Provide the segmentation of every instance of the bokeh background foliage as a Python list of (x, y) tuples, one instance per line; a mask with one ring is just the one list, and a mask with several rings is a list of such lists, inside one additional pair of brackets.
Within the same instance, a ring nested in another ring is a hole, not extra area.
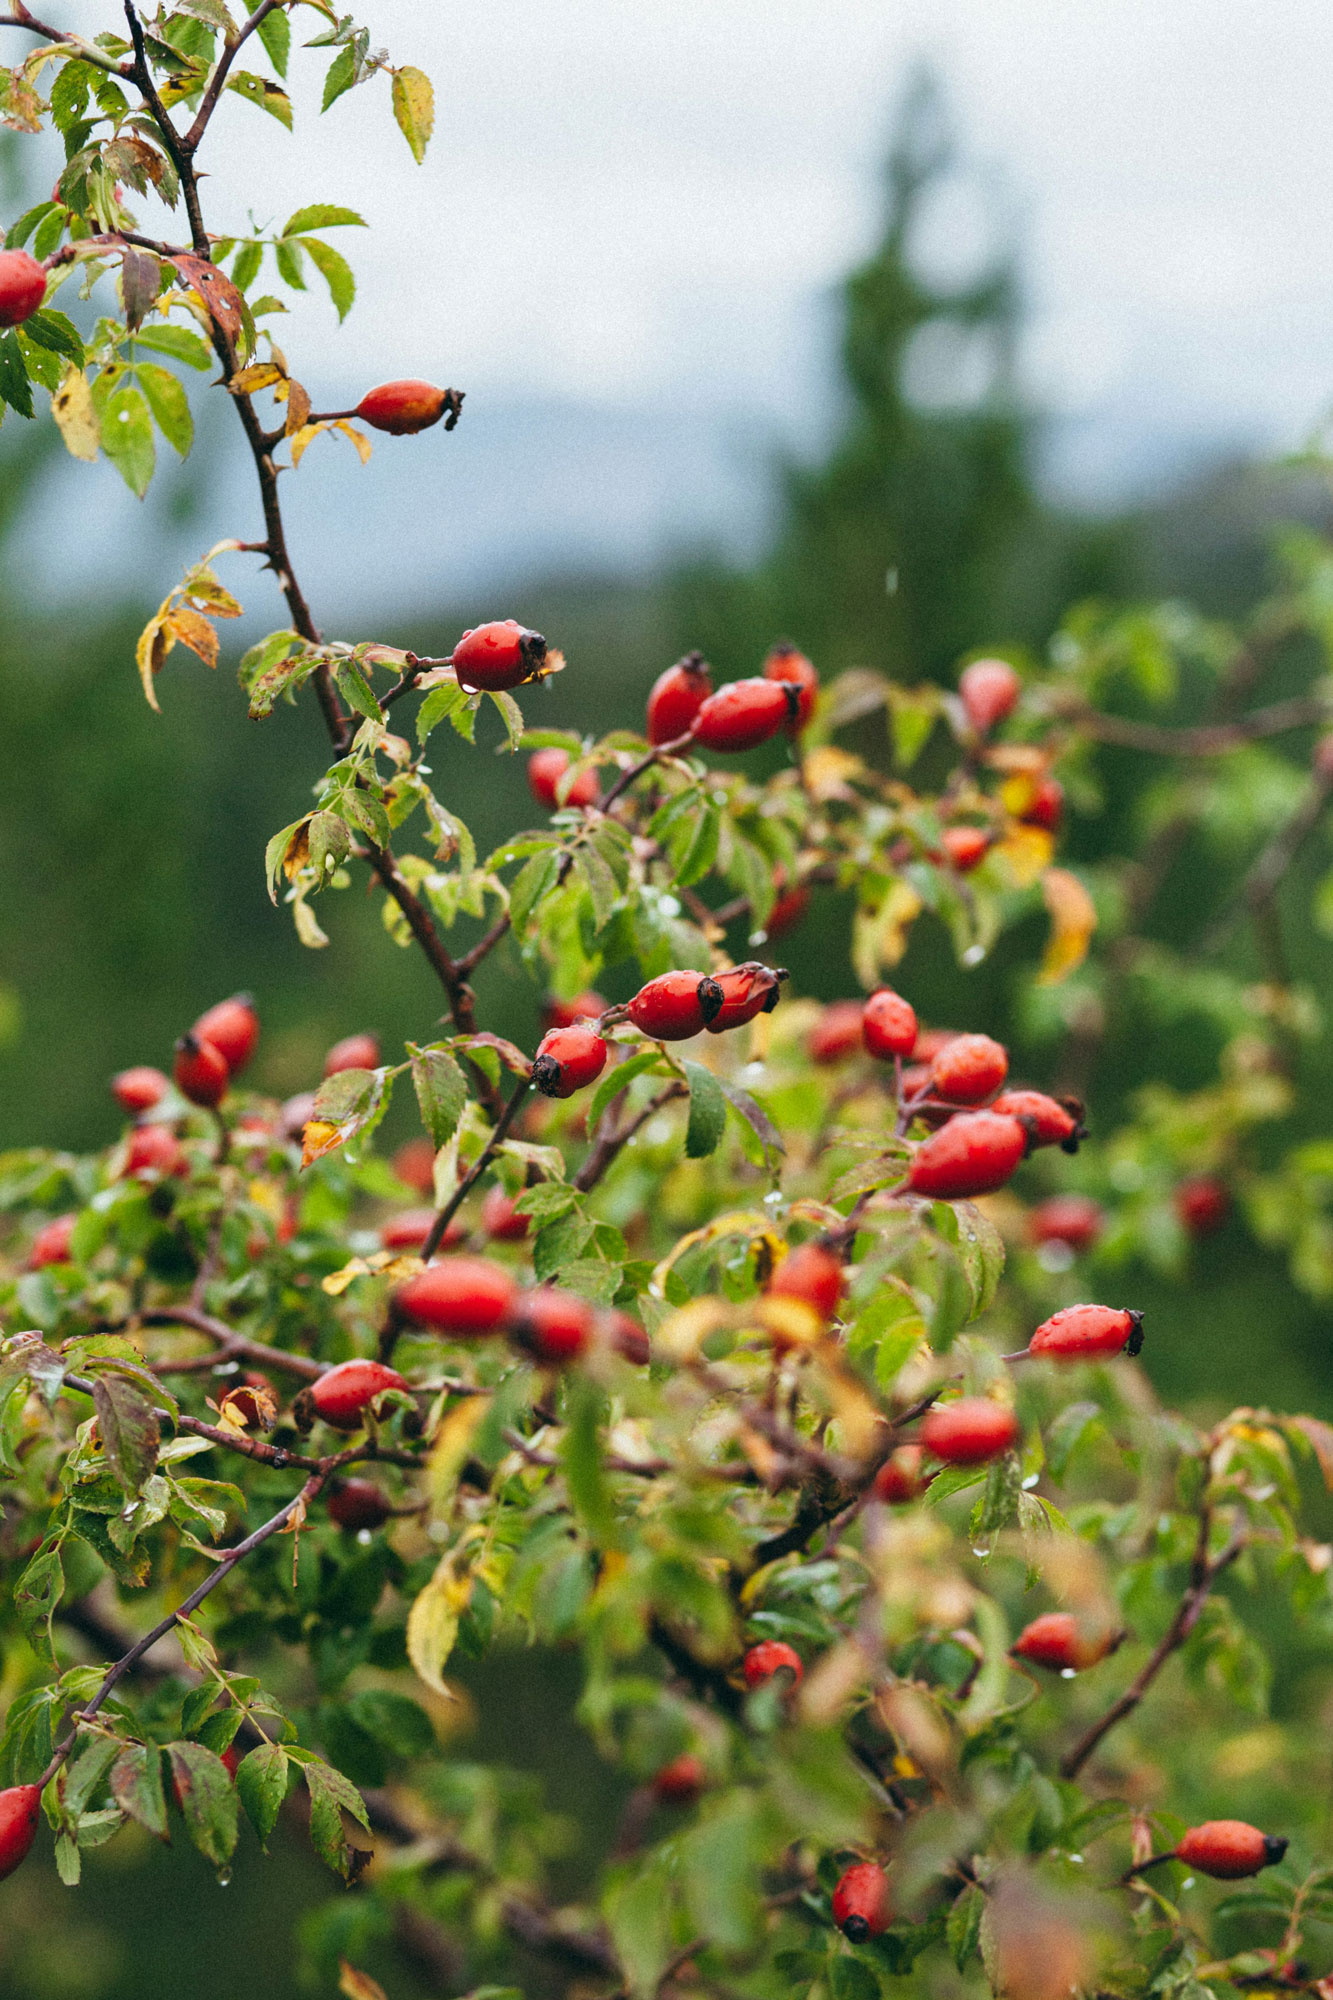
[[(1018, 659), (1043, 655), (1071, 611), (1087, 627), (1104, 606), (1188, 598), (1201, 618), (1245, 618), (1284, 574), (1323, 583), (1324, 489), (1310, 470), (1232, 468), (1149, 509), (1105, 519), (1062, 514), (1039, 492), (1032, 468), (1043, 415), (1020, 395), (1011, 363), (1023, 302), (1012, 256), (956, 292), (928, 284), (910, 258), (915, 212), (952, 161), (938, 91), (919, 77), (904, 98), (886, 165), (881, 240), (845, 283), (840, 324), (841, 417), (821, 457), (775, 464), (768, 545), (750, 565), (697, 555), (644, 582), (589, 574), (515, 577), (487, 603), (417, 603), (405, 578), (399, 620), (374, 635), (425, 652), (446, 651), (462, 625), (509, 614), (547, 633), (571, 662), (551, 699), (563, 727), (637, 725), (648, 683), (667, 661), (697, 644), (725, 676), (752, 672), (773, 638), (790, 634), (827, 673), (869, 663), (904, 683), (953, 682), (962, 657), (998, 645)], [(10, 419), (0, 436), (0, 1145), (105, 1143), (117, 1126), (105, 1079), (125, 1063), (162, 1060), (181, 1023), (217, 994), (244, 985), (261, 997), (266, 1033), (256, 1083), (282, 1093), (309, 1086), (331, 1039), (368, 1025), (391, 1046), (422, 1033), (437, 1004), (416, 957), (386, 949), (375, 905), (348, 896), (330, 913), (328, 949), (305, 952), (261, 890), (265, 840), (306, 808), (305, 784), (323, 760), (317, 718), (301, 708), (248, 724), (227, 656), (215, 677), (177, 655), (162, 683), (162, 717), (146, 714), (131, 659), (150, 601), (129, 561), (115, 591), (72, 613), (34, 593), (12, 551), (11, 527), (54, 477), (59, 443)], [(195, 2000), (282, 2000), (304, 1989), (288, 1940), (290, 1910), (326, 1896), (316, 1866), (279, 1837), (268, 1866), (241, 1870), (223, 1894), (193, 1856), (127, 1836), (91, 1860), (76, 1907), (48, 1876), (26, 1871), (2, 1891), (0, 1985), (17, 2000), (166, 2000), (180, 1990), (184, 1962)], [(1144, 1359), (1163, 1393), (1204, 1414), (1248, 1393), (1333, 1415), (1327, 1355), (1328, 1284), (1291, 1285), (1286, 1256), (1234, 1219), (1185, 1265), (1179, 1244), (1148, 1262), (1127, 1246), (1118, 1284), (1173, 1329)], [(456, 1726), (461, 1757), (498, 1755), (534, 1774), (559, 1814), (571, 1894), (610, 1835), (620, 1800), (570, 1713), (578, 1691), (567, 1661), (533, 1653), (471, 1681)], [(1207, 986), (1210, 963), (1260, 982), (1268, 972), (1240, 926), (1200, 968), (1197, 990), (1142, 975), (1096, 1046), (1085, 1080), (1097, 1132), (1111, 1134), (1146, 1081), (1183, 1093), (1208, 1087), (1237, 1025), (1232, 1001)], [(1311, 741), (1298, 736), (1243, 754), (1212, 818), (1182, 833), (1145, 929), (1173, 948), (1207, 937), (1226, 880), (1290, 808)], [(922, 921), (897, 979), (931, 1021), (958, 1013), (1009, 1042), (1017, 1068), (1046, 1081), (1070, 1054), (1071, 1032), (1031, 992), (1039, 919), (961, 976), (942, 928)], [(1158, 819), (1161, 761), (1131, 748), (1103, 748), (1073, 775), (1064, 858), (1094, 879), (1105, 856), (1143, 850)], [(467, 758), (437, 739), (439, 762), (455, 761), (445, 792), (485, 849), (531, 813), (519, 760)], [(940, 328), (939, 368), (980, 340), (993, 356), (987, 395), (962, 408), (907, 393), (907, 355), (922, 327)], [(841, 950), (846, 913), (828, 896), (783, 947), (799, 992), (829, 999), (855, 989)], [(1167, 701), (1151, 698), (1164, 623), (1143, 614), (1135, 678), (1116, 684), (1116, 709), (1176, 723), (1198, 719), (1213, 693), (1205, 671), (1187, 666)], [(530, 1046), (539, 995), (502, 951), (478, 981), (485, 1020)], [(1326, 1122), (1333, 1058), (1324, 1033), (1293, 1039), (1297, 1137)], [(1290, 984), (1313, 999), (1329, 990), (1330, 944), (1317, 925), (1288, 924)], [(144, 534), (189, 531), (205, 451), (150, 501)], [(1322, 831), (1306, 845), (1283, 896), (1305, 911), (1331, 861)], [(1310, 659), (1298, 646), (1264, 680), (1265, 700), (1309, 684)], [(1300, 1636), (1289, 1633), (1276, 1713), (1303, 1703)], [(384, 1969), (348, 1898), (347, 1947), (372, 1970)], [(1115, 1188), (1148, 1202), (1142, 1165), (1122, 1157)], [(78, 569), (78, 505), (65, 516), (63, 562)], [(393, 2000), (415, 2000), (417, 1989), (394, 1960)], [(1262, 1769), (1263, 1727), (1256, 1724), (1250, 1753)]]

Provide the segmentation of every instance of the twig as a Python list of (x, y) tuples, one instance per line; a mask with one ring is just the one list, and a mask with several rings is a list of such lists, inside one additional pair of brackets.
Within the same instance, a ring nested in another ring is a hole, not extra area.
[(684, 1083), (676, 1081), (668, 1085), (633, 1117), (613, 1132), (598, 1139), (574, 1179), (573, 1184), (580, 1192), (588, 1192), (603, 1176), (623, 1149), (652, 1117), (668, 1103), (687, 1095)]
[(435, 1254), (453, 1217), (472, 1188), (490, 1163), (507, 1134), (531, 1086), (530, 1078), (519, 1078), (480, 1156), (448, 1201), (437, 1213), (419, 1253), (427, 1262)]
[(284, 1527), (293, 1514), (318, 1496), (332, 1469), (327, 1463), (314, 1471), (297, 1494), (249, 1536), (226, 1552), (214, 1569), (188, 1597), (139, 1639), (109, 1668), (98, 1690), (76, 1715), (74, 1728), (56, 1747), (39, 1783), (44, 1787), (54, 1777), (73, 1749), (80, 1727), (93, 1719), (119, 1682), (140, 1657), (184, 1619), (188, 1618), (227, 1575), (246, 1557)]
[(284, 0), (262, 0), (260, 4), (234, 35), (225, 39), (222, 53), (206, 88), (195, 120), (180, 142), (183, 152), (192, 159), (201, 142), (236, 56), (246, 40), (259, 28), (263, 21)]
[(654, 747), (643, 757), (620, 774), (598, 801), (598, 809), (605, 813), (613, 802), (620, 797), (637, 778), (662, 759), (684, 752), (694, 740), (694, 730), (692, 728), (677, 737)]
[(267, 1345), (237, 1331), (201, 1309), (187, 1305), (168, 1308), (156, 1308), (142, 1311), (136, 1316), (139, 1323), (146, 1326), (180, 1325), (202, 1334), (215, 1342), (227, 1358), (241, 1358), (312, 1381), (318, 1379), (331, 1365)]
[(1135, 1679), (1099, 1720), (1090, 1727), (1061, 1761), (1060, 1772), (1065, 1779), (1075, 1778), (1108, 1732), (1139, 1705), (1167, 1660), (1183, 1645), (1196, 1625), (1218, 1576), (1238, 1557), (1248, 1541), (1243, 1527), (1235, 1528), (1224, 1547), (1214, 1559), (1207, 1556), (1207, 1541), (1212, 1513), (1206, 1506), (1201, 1515), (1199, 1541), (1191, 1568), (1191, 1580), (1164, 1635)]
[(1202, 758), (1221, 755), (1259, 739), (1305, 727), (1320, 726), (1333, 719), (1333, 704), (1319, 696), (1300, 696), (1255, 711), (1235, 721), (1174, 729), (1106, 714), (1076, 706), (1057, 709), (1059, 719), (1098, 741), (1151, 753), (1190, 758)]

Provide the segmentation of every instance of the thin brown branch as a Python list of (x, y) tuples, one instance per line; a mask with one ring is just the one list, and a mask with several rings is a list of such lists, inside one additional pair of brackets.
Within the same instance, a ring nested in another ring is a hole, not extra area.
[(1333, 759), (1327, 771), (1316, 765), (1304, 796), (1285, 824), (1276, 832), (1246, 874), (1233, 901), (1211, 927), (1198, 948), (1199, 955), (1208, 956), (1220, 947), (1240, 914), (1247, 912), (1261, 929), (1266, 921), (1276, 921), (1276, 896), (1287, 873), (1307, 841), (1318, 827), (1333, 791)]
[(249, 1536), (225, 1552), (216, 1566), (194, 1591), (144, 1635), (108, 1669), (98, 1690), (76, 1715), (74, 1728), (56, 1747), (40, 1782), (44, 1787), (64, 1763), (76, 1741), (80, 1726), (94, 1719), (119, 1682), (135, 1663), (182, 1620), (190, 1617), (207, 1596), (251, 1553), (284, 1527), (294, 1513), (317, 1497), (333, 1468), (326, 1464), (315, 1469), (297, 1494)]
[(512, 922), (509, 912), (505, 911), (485, 935), (456, 961), (457, 972), (464, 978), (468, 978), (477, 965), (496, 947), (509, 932)]
[(646, 771), (665, 758), (684, 752), (694, 740), (694, 732), (692, 728), (677, 737), (654, 747), (645, 755), (621, 773), (598, 801), (598, 807), (603, 813)]
[(604, 1175), (623, 1149), (652, 1117), (668, 1103), (687, 1095), (685, 1085), (677, 1080), (668, 1085), (651, 1099), (640, 1111), (614, 1131), (598, 1139), (574, 1179), (573, 1185), (581, 1192), (588, 1192)]
[(1324, 697), (1302, 695), (1270, 706), (1233, 721), (1175, 729), (1110, 715), (1076, 705), (1058, 710), (1059, 720), (1100, 742), (1152, 753), (1189, 758), (1203, 758), (1221, 755), (1265, 737), (1327, 723), (1333, 719), (1333, 705)]
[(135, 55), (128, 74), (143, 97), (179, 177), (195, 254), (211, 262), (211, 250), (201, 211), (197, 185), (190, 158), (178, 129), (170, 118), (158, 92), (148, 58), (142, 25), (132, 0), (123, 0)]
[(518, 1080), (496, 1123), (480, 1156), (448, 1201), (436, 1214), (429, 1233), (422, 1245), (420, 1255), (428, 1262), (439, 1247), (450, 1222), (466, 1197), (490, 1163), (511, 1127), (531, 1087), (530, 1079), (525, 1077)]
[(1201, 1616), (1217, 1577), (1240, 1555), (1248, 1540), (1243, 1526), (1235, 1528), (1217, 1557), (1208, 1558), (1206, 1548), (1211, 1515), (1206, 1508), (1201, 1518), (1200, 1546), (1191, 1567), (1190, 1581), (1168, 1629), (1128, 1688), (1082, 1736), (1061, 1761), (1060, 1772), (1065, 1779), (1075, 1778), (1110, 1730), (1138, 1707), (1168, 1659), (1185, 1643)]
[(186, 1305), (145, 1310), (136, 1315), (138, 1323), (147, 1326), (179, 1325), (204, 1335), (215, 1342), (226, 1358), (243, 1359), (311, 1381), (318, 1379), (331, 1365), (267, 1345), (239, 1332), (197, 1307)]
[(225, 39), (222, 53), (206, 88), (195, 120), (180, 142), (184, 154), (192, 159), (200, 144), (217, 104), (236, 56), (247, 39), (259, 28), (263, 21), (284, 0), (263, 0), (234, 35)]

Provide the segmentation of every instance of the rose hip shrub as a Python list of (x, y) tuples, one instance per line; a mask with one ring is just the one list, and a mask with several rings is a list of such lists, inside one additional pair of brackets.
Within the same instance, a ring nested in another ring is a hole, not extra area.
[[(1333, 1882), (1319, 1857), (1332, 1621), (1320, 1478), (1333, 1481), (1333, 1430), (1252, 1405), (1198, 1424), (1160, 1407), (1137, 1351), (1174, 1339), (1121, 1292), (1129, 1247), (1169, 1274), (1243, 1224), (1290, 1251), (1297, 1283), (1330, 1291), (1327, 1144), (1253, 1142), (1288, 1112), (1311, 1004), (1282, 975), (1276, 892), (1333, 787), (1326, 741), (1303, 779), (1288, 760), (1285, 817), (1221, 906), (1219, 937), (1246, 911), (1274, 956), (1256, 985), (1133, 944), (1136, 909), (1167, 834), (1089, 880), (1059, 858), (1063, 826), (1093, 795), (1099, 742), (1187, 759), (1176, 817), (1226, 815), (1273, 735), (1319, 726), (1321, 690), (1236, 716), (1267, 649), (1314, 644), (1328, 595), (1324, 557), (1297, 547), (1282, 611), (1233, 642), (1184, 614), (1077, 614), (1042, 668), (983, 655), (952, 694), (860, 668), (821, 686), (816, 664), (783, 640), (729, 685), (696, 656), (662, 669), (641, 734), (527, 727), (524, 688), (578, 667), (513, 618), (481, 616), (444, 658), (317, 630), (285, 538), (276, 471), (315, 477), (322, 433), (424, 454), (447, 450), (463, 396), (408, 377), (368, 387), (353, 410), (317, 413), (268, 326), (311, 267), (345, 314), (354, 278), (326, 233), (360, 226), (355, 210), (319, 201), (259, 235), (212, 235), (204, 202), (229, 165), (207, 140), (223, 91), (291, 125), (285, 81), (295, 16), (327, 63), (323, 103), (382, 79), (418, 160), (432, 132), (431, 86), (321, 1), (265, 0), (248, 19), (196, 0), (82, 39), (15, 12), (32, 48), (0, 81), (7, 123), (62, 133), (68, 157), (51, 196), (13, 224), (0, 274), (0, 396), (24, 418), (40, 390), (75, 457), (105, 455), (142, 492), (160, 434), (184, 452), (192, 422), (179, 368), (217, 371), (252, 452), (260, 508), (173, 589), (142, 635), (137, 662), (152, 707), (176, 646), (213, 665), (237, 599), (214, 565), (272, 570), (287, 621), (244, 655), (240, 680), (257, 724), (282, 700), (319, 706), (332, 761), (267, 847), (266, 881), (314, 948), (340, 889), (370, 885), (390, 939), (422, 956), (422, 1040), (396, 1052), (352, 1020), (309, 1095), (278, 1103), (262, 1092), (262, 996), (222, 998), (107, 1086), (127, 1122), (104, 1155), (27, 1152), (0, 1162), (5, 1725), (0, 1747), (0, 1874), (49, 1849), (65, 1883), (127, 1823), (192, 1842), (213, 1872), (250, 1868), (285, 1814), (357, 1893), (309, 1927), (316, 1976), (374, 1995), (355, 1958), (396, 1937), (452, 1989), (528, 1975), (535, 1954), (584, 1994), (873, 1995), (995, 1990), (1021, 1999), (1326, 1989), (1333, 1966)], [(571, 1907), (551, 1887), (571, 1804), (443, 1747), (451, 1669), (529, 1642), (578, 1652), (581, 1720), (624, 1791), (620, 1832)], [(1227, 1023), (1220, 1077), (1190, 1100), (1152, 1089), (1117, 1134), (1071, 1092), (1128, 985), (1142, 978)], [(1025, 1075), (970, 1015), (965, 971), (1044, 906), (1049, 940), (1024, 990), (1046, 1073)], [(486, 856), (448, 803), (450, 773), (498, 723), (504, 749), (539, 755), (535, 821)], [(545, 1000), (546, 1040), (522, 1050), (478, 1020), (470, 976), (504, 940)], [(924, 1022), (894, 980), (916, 923), (948, 930), (961, 968), (948, 1022)], [(1183, 732), (1100, 710), (1103, 698), (1161, 699), (1186, 666), (1219, 682), (1216, 718)], [(771, 933), (799, 923), (845, 971), (845, 998), (826, 1010), (790, 990)], [(413, 1093), (422, 1132), (387, 1160), (375, 1136), (394, 1091)]]

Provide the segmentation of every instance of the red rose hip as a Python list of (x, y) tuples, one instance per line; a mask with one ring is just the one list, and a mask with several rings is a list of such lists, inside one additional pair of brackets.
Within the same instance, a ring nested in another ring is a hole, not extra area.
[(694, 740), (699, 746), (716, 752), (737, 754), (760, 746), (797, 718), (800, 706), (800, 691), (794, 682), (753, 678), (727, 684), (705, 700), (694, 721)]
[(1082, 1671), (1098, 1663), (1114, 1650), (1121, 1636), (1109, 1627), (1092, 1630), (1069, 1612), (1050, 1612), (1037, 1617), (1025, 1627), (1011, 1649), (1012, 1653), (1035, 1665), (1061, 1672)]
[(1105, 1218), (1100, 1205), (1089, 1197), (1075, 1193), (1051, 1197), (1032, 1210), (1027, 1220), (1027, 1236), (1035, 1246), (1059, 1241), (1076, 1253), (1090, 1249), (1101, 1236)]
[(917, 1039), (918, 1023), (914, 1010), (908, 1002), (890, 988), (880, 988), (865, 1003), (862, 1015), (862, 1036), (865, 1049), (879, 1060), (911, 1056)]
[(40, 1818), (41, 1785), (31, 1784), (10, 1787), (0, 1791), (0, 1880), (5, 1879), (19, 1867), (33, 1845)]
[(746, 1024), (762, 1012), (772, 1012), (778, 1003), (781, 983), (788, 975), (785, 968), (773, 969), (753, 960), (715, 974), (715, 981), (723, 995), (722, 1005), (706, 1025), (708, 1033), (717, 1034)]
[(225, 1095), (229, 1085), (231, 1072), (224, 1056), (215, 1046), (192, 1033), (181, 1038), (176, 1045), (173, 1074), (177, 1087), (190, 1102), (205, 1108), (215, 1108)]
[(863, 1003), (851, 999), (827, 1004), (807, 1036), (807, 1051), (812, 1062), (823, 1065), (836, 1063), (863, 1050)]
[(1074, 1098), (1055, 1099), (1038, 1090), (1004, 1090), (989, 1107), (994, 1111), (1019, 1118), (1028, 1126), (1032, 1146), (1059, 1145), (1063, 1151), (1074, 1155), (1087, 1133), (1083, 1121), (1083, 1105)]
[(1199, 1175), (1186, 1178), (1175, 1189), (1173, 1204), (1178, 1221), (1188, 1234), (1196, 1238), (1212, 1234), (1225, 1223), (1230, 1209), (1230, 1197), (1224, 1185), (1212, 1176)]
[(683, 1040), (700, 1033), (717, 1015), (724, 1003), (724, 990), (715, 978), (689, 970), (667, 972), (646, 984), (627, 1005), (626, 1012), (629, 1019), (641, 1032), (657, 1040)]
[(46, 290), (47, 274), (43, 266), (24, 249), (0, 251), (0, 328), (14, 327), (29, 319), (42, 305)]
[(380, 1044), (378, 1036), (370, 1032), (354, 1033), (340, 1040), (329, 1049), (323, 1065), (324, 1079), (350, 1069), (374, 1069), (380, 1064)]
[(537, 1049), (532, 1068), (532, 1082), (540, 1092), (554, 1098), (567, 1098), (597, 1080), (606, 1064), (610, 1046), (590, 1026), (575, 1026), (550, 1030), (543, 1038)]
[(976, 1104), (991, 1096), (1004, 1083), (1008, 1069), (1008, 1056), (1004, 1048), (990, 1037), (979, 1034), (962, 1034), (951, 1039), (932, 1060), (930, 1067), (931, 1088), (940, 1097), (954, 1103)]
[(362, 1478), (352, 1478), (340, 1485), (329, 1498), (328, 1509), (330, 1517), (346, 1531), (375, 1530), (392, 1517), (392, 1506), (383, 1492), (373, 1481)]
[(532, 678), (540, 672), (546, 662), (547, 642), (542, 635), (519, 625), (517, 621), (509, 619), (489, 623), (466, 631), (453, 649), (452, 662), (459, 685), (468, 689), (494, 692), (513, 688)]
[(540, 1360), (560, 1364), (575, 1359), (588, 1345), (596, 1326), (596, 1311), (583, 1297), (546, 1285), (522, 1295), (512, 1316), (511, 1325), (515, 1340)]
[(706, 1788), (707, 1780), (703, 1762), (694, 1754), (684, 1753), (661, 1768), (652, 1780), (652, 1790), (660, 1802), (675, 1805), (693, 1804)]
[(941, 837), (941, 851), (948, 863), (961, 874), (969, 873), (983, 860), (991, 844), (991, 836), (982, 828), (970, 826), (946, 828)]
[(753, 1689), (767, 1681), (780, 1671), (788, 1675), (792, 1687), (798, 1686), (803, 1678), (803, 1666), (800, 1657), (787, 1642), (770, 1640), (757, 1643), (748, 1649), (742, 1661), (742, 1670), (747, 1686)]
[(223, 1058), (231, 1075), (235, 1076), (246, 1066), (253, 1054), (259, 1038), (260, 1024), (253, 1000), (249, 994), (238, 994), (213, 1006), (200, 1016), (193, 1025), (192, 1034), (200, 1040), (209, 1043)]
[(28, 1270), (37, 1270), (50, 1265), (69, 1261), (71, 1238), (78, 1219), (76, 1214), (70, 1213), (55, 1218), (39, 1229), (33, 1239), (26, 1262)]
[(905, 1182), (905, 1191), (945, 1200), (965, 1199), (995, 1191), (1009, 1180), (1025, 1156), (1028, 1144), (1027, 1131), (1016, 1119), (989, 1111), (959, 1114), (918, 1146)]
[(691, 728), (703, 704), (712, 692), (710, 669), (700, 653), (692, 652), (659, 676), (649, 694), (647, 706), (647, 730), (649, 741), (655, 746), (675, 740)]
[(524, 1240), (530, 1232), (531, 1218), (517, 1208), (517, 1198), (510, 1195), (500, 1186), (493, 1186), (488, 1190), (482, 1205), (480, 1220), (482, 1230), (493, 1241), (514, 1242)]
[(579, 773), (562, 801), (557, 787), (571, 763), (570, 753), (558, 746), (535, 751), (528, 761), (527, 778), (529, 788), (536, 802), (550, 810), (594, 805), (600, 796), (600, 785), (596, 771), (591, 766)]
[(188, 1171), (188, 1158), (175, 1135), (159, 1123), (137, 1126), (130, 1134), (123, 1175), (142, 1179), (152, 1175), (162, 1178), (187, 1175)]
[(1128, 1309), (1117, 1309), (1095, 1304), (1076, 1304), (1058, 1311), (1041, 1324), (1031, 1336), (1028, 1353), (1061, 1360), (1088, 1360), (1111, 1357), (1122, 1352), (1136, 1355), (1142, 1347), (1142, 1313)]
[(921, 1441), (926, 1451), (948, 1464), (967, 1466), (987, 1462), (1004, 1454), (1013, 1446), (1019, 1435), (1018, 1421), (1012, 1410), (987, 1397), (970, 1396), (934, 1406), (925, 1414), (921, 1429)]
[(608, 1010), (608, 1002), (594, 990), (588, 990), (569, 1001), (550, 996), (543, 1002), (541, 1013), (542, 1026), (545, 1031), (573, 1026), (585, 1020), (595, 1020)]
[(131, 1115), (140, 1114), (153, 1108), (167, 1092), (170, 1083), (162, 1071), (150, 1066), (139, 1065), (120, 1072), (112, 1080), (112, 1093), (121, 1108)]
[(857, 1943), (884, 1932), (892, 1916), (888, 1879), (883, 1869), (873, 1863), (857, 1863), (844, 1871), (833, 1892), (832, 1911), (835, 1924), (851, 1942)]
[(971, 663), (960, 677), (959, 690), (967, 720), (977, 732), (984, 735), (1014, 710), (1021, 695), (1022, 683), (1012, 666), (1000, 659), (983, 659)]
[(1034, 826), (1054, 833), (1058, 832), (1063, 816), (1064, 792), (1060, 782), (1050, 776), (1039, 780), (1032, 788), (1029, 796), (1016, 815), (1021, 823)]
[(487, 1335), (498, 1331), (507, 1319), (517, 1293), (516, 1281), (502, 1266), (486, 1258), (453, 1256), (431, 1264), (398, 1287), (393, 1300), (400, 1315), (432, 1332), (459, 1337)]
[(377, 1361), (365, 1359), (353, 1359), (335, 1366), (312, 1383), (310, 1394), (316, 1411), (323, 1420), (336, 1428), (353, 1429), (358, 1428), (364, 1412), (377, 1396), (388, 1390), (406, 1390), (409, 1385), (397, 1371)]
[[(425, 1243), (434, 1225), (436, 1212), (428, 1207), (403, 1211), (389, 1218), (380, 1228), (379, 1237), (382, 1248), (394, 1252), (419, 1250)], [(440, 1247), (446, 1249), (461, 1241), (464, 1233), (457, 1221), (453, 1221), (446, 1228)]]
[(845, 1277), (843, 1264), (835, 1254), (818, 1243), (810, 1242), (791, 1250), (769, 1280), (767, 1291), (770, 1296), (795, 1299), (809, 1306), (826, 1322), (832, 1319), (838, 1308)]
[(798, 690), (795, 712), (787, 723), (788, 731), (794, 735), (806, 727), (813, 712), (819, 685), (819, 676), (811, 661), (794, 645), (786, 643), (772, 647), (764, 662), (763, 677), (771, 681), (788, 683)]
[(902, 1504), (917, 1498), (928, 1483), (924, 1470), (925, 1453), (921, 1445), (907, 1445), (897, 1448), (877, 1471), (872, 1486), (874, 1497), (889, 1504)]
[(356, 407), (354, 414), (372, 427), (392, 435), (414, 434), (431, 427), (440, 420), (451, 400), (447, 392), (423, 380), (408, 378), (385, 383), (368, 390)]
[(1175, 1857), (1193, 1869), (1218, 1879), (1238, 1879), (1254, 1875), (1265, 1867), (1281, 1862), (1289, 1843), (1283, 1837), (1264, 1834), (1260, 1829), (1239, 1820), (1219, 1820), (1204, 1823), (1187, 1831), (1174, 1851)]

